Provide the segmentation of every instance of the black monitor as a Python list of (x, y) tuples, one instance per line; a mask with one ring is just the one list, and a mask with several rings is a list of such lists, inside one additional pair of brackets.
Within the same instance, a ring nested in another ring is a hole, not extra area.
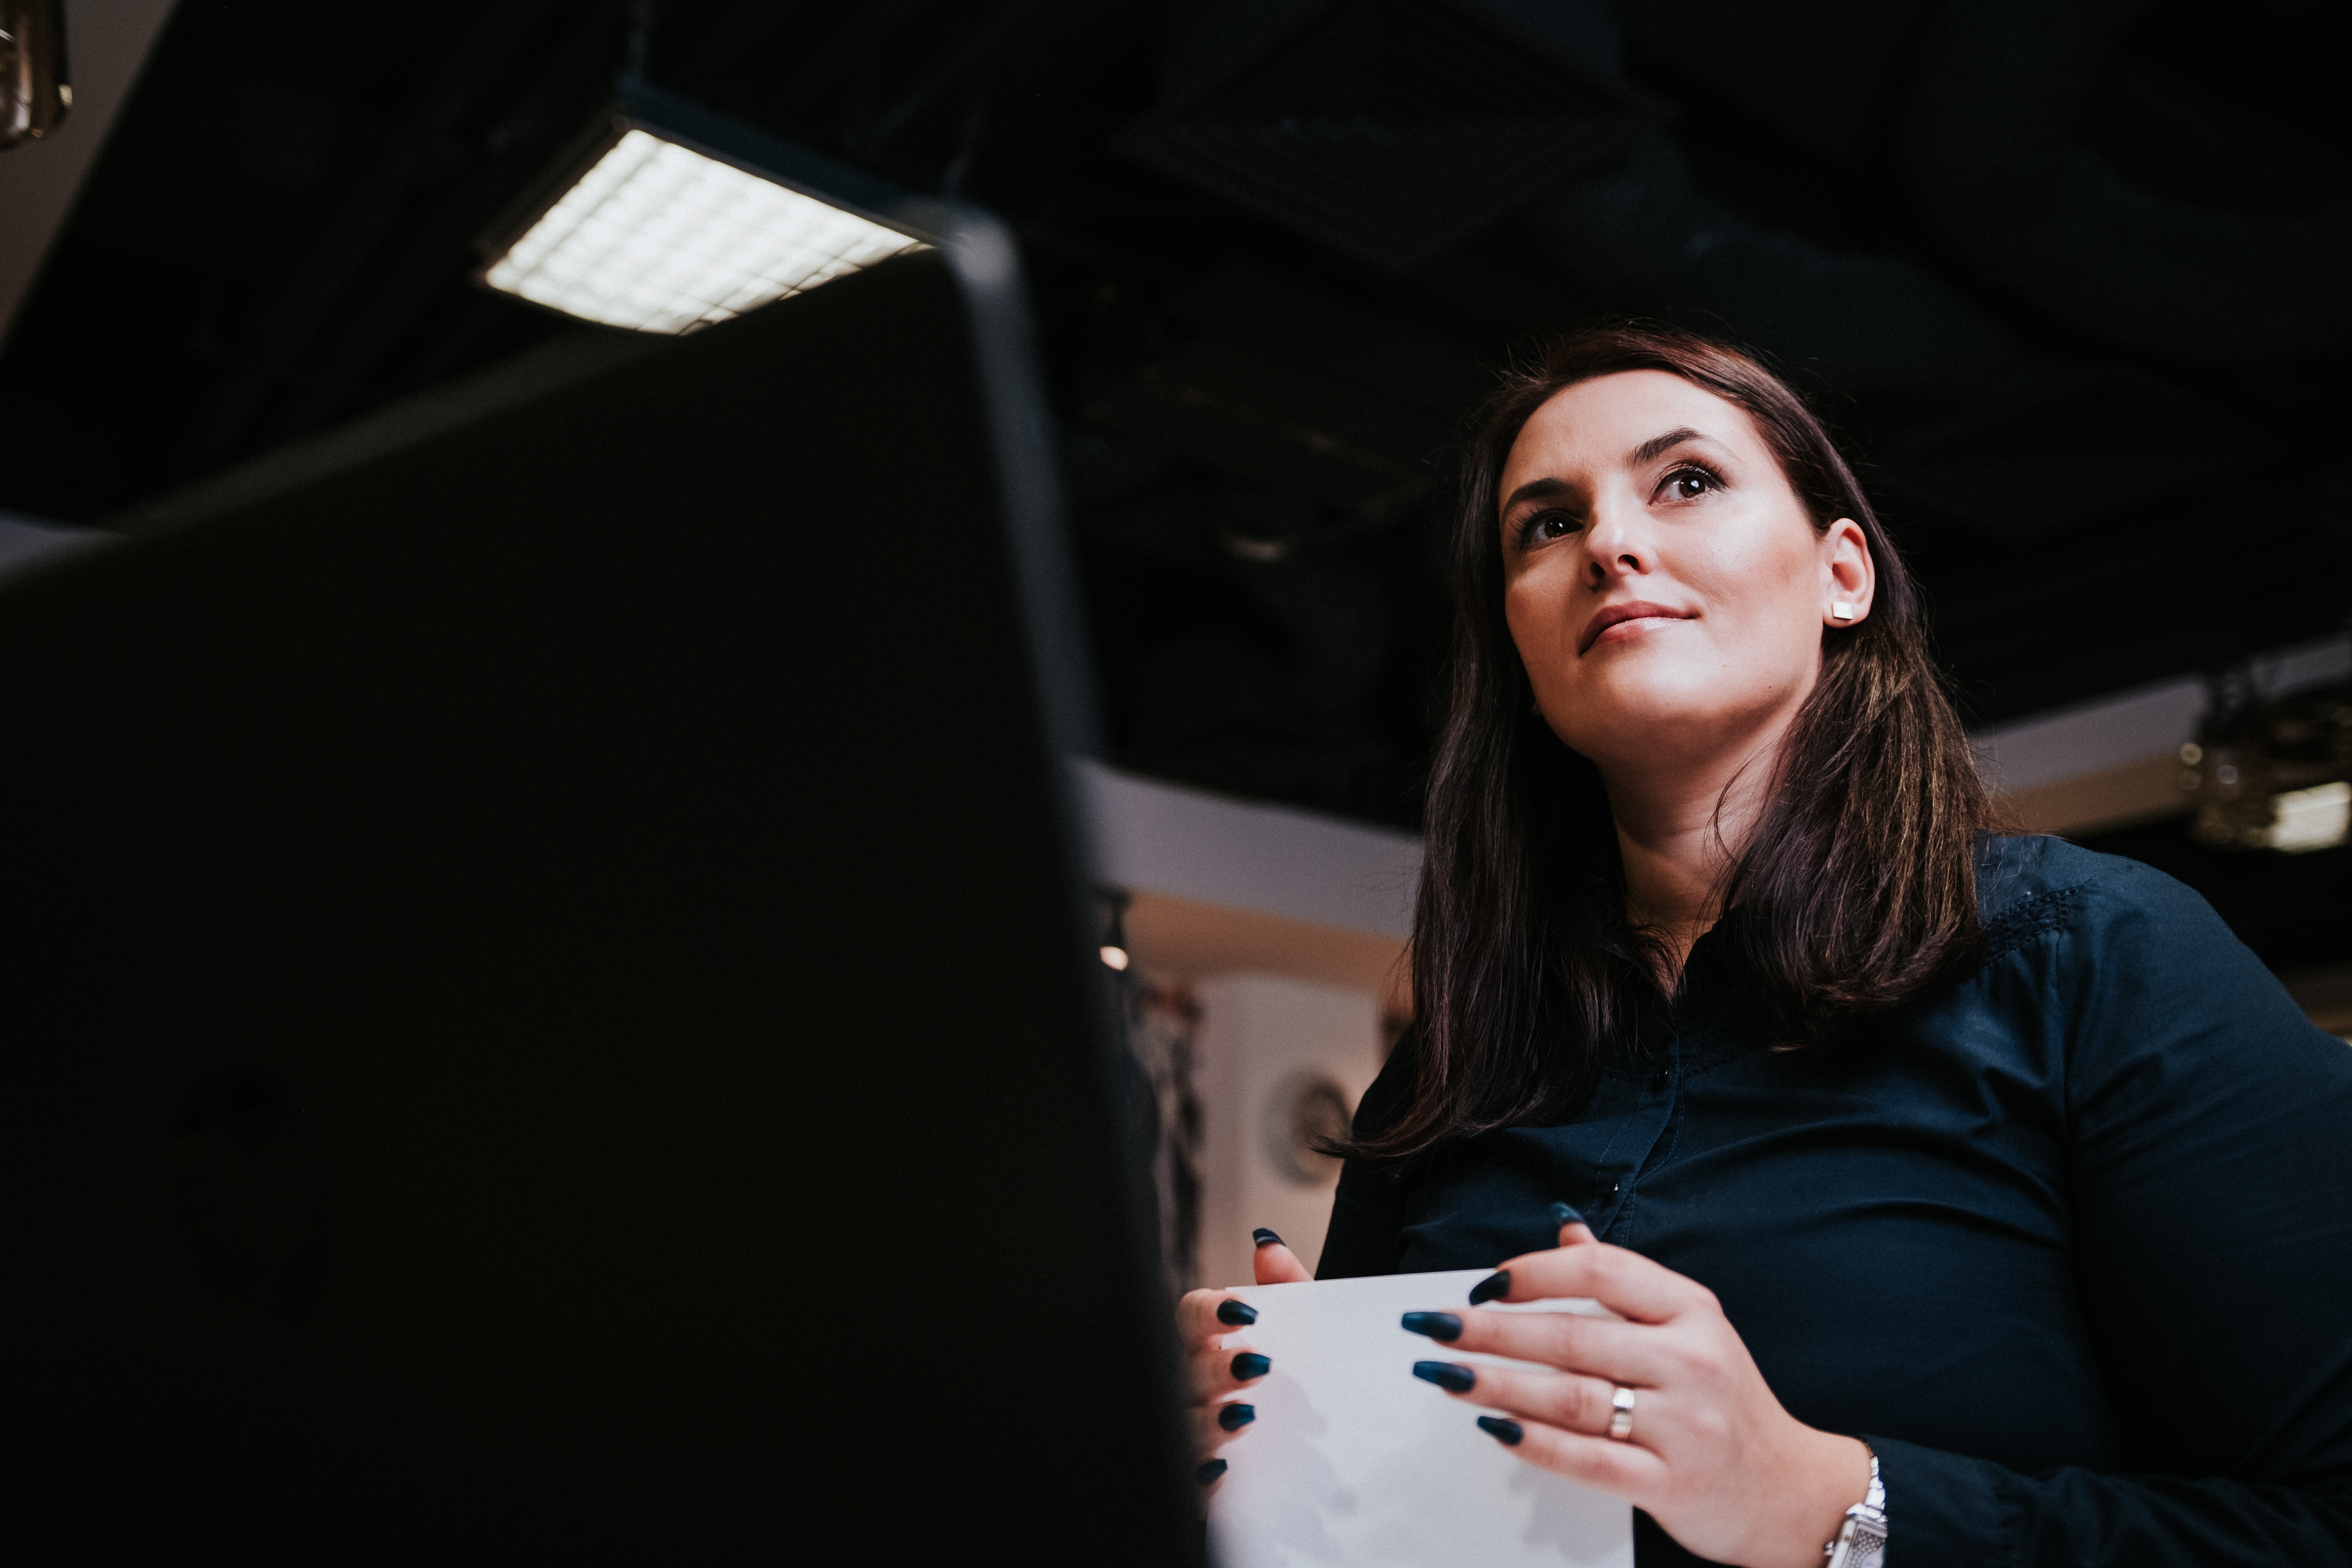
[(13, 582), (0, 596), (0, 732), (6, 805), (5, 989), (18, 1298), (32, 1318), (11, 1359), (18, 1507), (91, 1548), (132, 1532), (273, 1561), (536, 1553), (644, 1530), (689, 1561), (699, 1544), (927, 1563), (1003, 1550), (1046, 1562), (1176, 1563), (1199, 1552), (1169, 1378), (1167, 1308), (1112, 1108), (1117, 1095), (1059, 758), (1086, 742), (1085, 670), (1054, 501), (1051, 443), (1002, 232), (972, 222), (953, 241), (657, 348), (582, 351), (603, 368), (430, 411), (386, 438), (291, 455), (168, 508), (171, 526)]

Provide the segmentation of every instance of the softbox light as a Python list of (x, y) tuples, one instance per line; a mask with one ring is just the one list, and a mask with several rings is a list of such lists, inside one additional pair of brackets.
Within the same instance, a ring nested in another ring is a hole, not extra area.
[(928, 244), (928, 236), (891, 215), (906, 199), (888, 184), (630, 76), (623, 77), (613, 109), (560, 165), (490, 232), (478, 280), (495, 289), (586, 321), (652, 332), (688, 333)]

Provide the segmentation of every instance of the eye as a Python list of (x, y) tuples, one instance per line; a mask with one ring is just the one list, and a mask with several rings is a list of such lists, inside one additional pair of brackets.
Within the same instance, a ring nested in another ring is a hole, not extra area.
[(1571, 514), (1558, 509), (1535, 512), (1523, 519), (1517, 529), (1517, 540), (1521, 549), (1562, 538), (1580, 531), (1580, 521)]
[(1663, 499), (1682, 501), (1693, 500), (1708, 492), (1721, 488), (1722, 482), (1719, 477), (1709, 469), (1694, 465), (1686, 465), (1672, 470), (1662, 482), (1659, 493)]

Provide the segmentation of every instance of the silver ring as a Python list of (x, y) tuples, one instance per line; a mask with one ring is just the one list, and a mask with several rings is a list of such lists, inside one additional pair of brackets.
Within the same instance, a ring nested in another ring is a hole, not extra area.
[(1621, 1385), (1615, 1387), (1612, 1402), (1613, 1412), (1607, 1429), (1607, 1436), (1621, 1441), (1629, 1440), (1633, 1430), (1635, 1396), (1632, 1389)]

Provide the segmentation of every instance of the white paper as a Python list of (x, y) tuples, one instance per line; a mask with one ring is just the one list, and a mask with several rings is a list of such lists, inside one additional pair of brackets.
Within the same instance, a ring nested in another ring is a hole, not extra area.
[[(1500, 1358), (1467, 1353), (1402, 1329), (1400, 1315), (1412, 1310), (1465, 1310), (1468, 1291), (1486, 1269), (1241, 1288), (1234, 1291), (1260, 1311), (1257, 1322), (1234, 1333), (1231, 1345), (1268, 1354), (1272, 1370), (1240, 1396), (1256, 1407), (1257, 1419), (1219, 1451), (1230, 1466), (1209, 1500), (1209, 1520), (1219, 1568), (1288, 1568), (1307, 1564), (1345, 1564), (1351, 1568), (1632, 1568), (1631, 1506), (1531, 1465), (1474, 1425), (1480, 1410), (1411, 1375), (1412, 1363), (1425, 1359), (1509, 1365)], [(1502, 1310), (1608, 1313), (1591, 1300), (1559, 1300), (1504, 1306)]]

